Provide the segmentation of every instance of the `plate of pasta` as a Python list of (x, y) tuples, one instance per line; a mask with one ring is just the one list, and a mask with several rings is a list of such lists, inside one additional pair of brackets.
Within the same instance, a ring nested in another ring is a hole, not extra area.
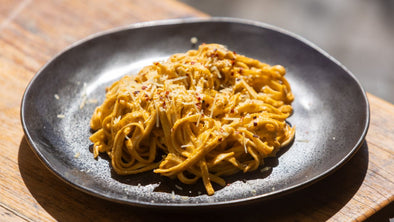
[(307, 186), (333, 172), (350, 159), (362, 144), (369, 126), (369, 106), (364, 90), (353, 74), (322, 50), (306, 40), (282, 29), (258, 22), (229, 18), (211, 18), (207, 19), (181, 19), (140, 23), (93, 35), (74, 44), (57, 55), (38, 72), (28, 86), (22, 99), (21, 114), (22, 124), (27, 138), (33, 150), (44, 164), (65, 182), (87, 193), (116, 202), (145, 207), (197, 207), (237, 205), (272, 198)]

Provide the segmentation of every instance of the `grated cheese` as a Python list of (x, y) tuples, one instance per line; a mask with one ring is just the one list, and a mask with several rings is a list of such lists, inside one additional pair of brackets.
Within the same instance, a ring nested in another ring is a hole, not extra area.
[(155, 104), (156, 112), (156, 118), (157, 116), (156, 123), (156, 127), (159, 127), (159, 111), (158, 107), (156, 103), (153, 104)]
[(255, 99), (257, 98), (257, 94), (244, 80), (243, 78), (241, 81), (243, 85), (247, 90), (252, 98)]
[(186, 79), (189, 77), (185, 76), (182, 76), (180, 77), (179, 77), (167, 80), (168, 81), (174, 82), (175, 81)]
[(98, 100), (96, 99), (89, 99), (88, 102), (90, 104), (97, 104), (98, 102)]
[(194, 102), (193, 104), (197, 112), (200, 113), (200, 114), (197, 121), (196, 125), (198, 128), (201, 118), (202, 114), (202, 110), (199, 110), (196, 104)]
[(184, 105), (194, 105), (192, 104), (196, 105), (195, 104), (194, 102), (189, 102), (187, 103), (182, 101), (180, 102)]
[(118, 123), (120, 121), (121, 117), (122, 116), (119, 116), (115, 118), (113, 122), (114, 125)]
[(160, 87), (164, 87), (164, 85), (163, 84), (155, 83), (157, 82), (152, 82), (152, 84)]
[(248, 153), (246, 145), (247, 140), (246, 142), (246, 139), (245, 134), (246, 133), (242, 132), (243, 138), (243, 142), (245, 153)]
[(87, 98), (86, 97), (85, 95), (82, 99), (82, 100), (79, 107), (81, 109), (83, 109), (86, 103)]
[(251, 194), (256, 195), (257, 191), (253, 189), (253, 190), (250, 191), (253, 193)]
[(198, 38), (196, 37), (192, 37), (190, 40), (190, 41), (192, 44), (196, 44), (198, 42)]
[(265, 167), (260, 170), (261, 174), (262, 173), (270, 170), (272, 168), (268, 166)]
[(58, 118), (62, 119), (65, 118), (65, 115), (61, 114), (58, 114), (57, 117)]
[(151, 121), (149, 120), (153, 117), (151, 116), (149, 116), (148, 119), (147, 118), (144, 122), (145, 125), (148, 121)]
[(176, 184), (175, 183), (175, 187), (180, 190), (182, 190), (184, 189), (180, 186)]
[(198, 128), (201, 118), (202, 115), (200, 114), (197, 121), (196, 125)]
[(220, 73), (220, 72), (216, 66), (212, 66), (211, 68), (211, 72), (215, 72), (220, 80), (222, 77)]
[(197, 86), (196, 88), (196, 92), (200, 93), (200, 95), (203, 91), (203, 88), (201, 86)]
[(85, 106), (87, 98), (87, 96), (86, 89), (87, 85), (85, 81), (83, 84), (82, 94), (81, 95), (82, 100), (79, 107), (81, 109), (83, 109), (84, 105)]
[(238, 118), (225, 117), (222, 119), (227, 120), (233, 121), (237, 121), (240, 119)]
[(215, 106), (217, 95), (216, 93), (214, 99), (212, 106), (210, 116), (212, 119), (213, 113)]

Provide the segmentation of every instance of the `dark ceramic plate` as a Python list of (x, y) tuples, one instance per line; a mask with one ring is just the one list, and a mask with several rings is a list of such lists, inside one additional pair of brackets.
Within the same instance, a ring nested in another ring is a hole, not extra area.
[[(221, 18), (210, 19), (187, 19), (153, 22), (137, 24), (95, 35), (73, 45), (55, 57), (37, 73), (27, 88), (22, 101), (21, 115), (24, 131), (33, 150), (47, 167), (66, 182), (83, 191), (113, 201), (147, 207), (198, 207), (235, 205), (275, 197), (306, 186), (317, 180), (322, 178), (339, 167), (353, 155), (363, 142), (369, 123), (369, 107), (365, 93), (356, 78), (338, 62), (311, 43), (291, 33), (265, 24), (237, 19)], [(155, 61), (162, 60), (172, 54), (189, 50), (193, 47), (190, 41), (190, 37), (197, 37), (200, 43), (220, 43), (241, 54), (258, 59), (270, 64), (281, 64), (288, 69), (287, 77), (295, 94), (294, 113), (288, 121), (296, 127), (296, 137), (293, 144), (279, 153), (279, 157), (266, 160), (268, 167), (246, 174), (239, 174), (225, 178), (228, 183), (227, 187), (217, 187), (214, 196), (206, 196), (202, 183), (186, 185), (152, 173), (119, 177), (111, 170), (110, 163), (104, 155), (95, 160), (89, 148), (91, 144), (88, 138), (91, 134), (89, 127), (89, 121), (96, 104), (91, 101), (95, 99), (101, 104), (105, 95), (105, 88), (125, 74), (135, 73), (142, 67)], [(85, 103), (83, 109), (79, 108), (85, 99)]]

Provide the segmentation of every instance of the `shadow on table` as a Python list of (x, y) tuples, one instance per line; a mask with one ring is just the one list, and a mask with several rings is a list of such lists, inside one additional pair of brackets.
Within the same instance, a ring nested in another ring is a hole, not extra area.
[(368, 146), (366, 141), (352, 159), (332, 175), (304, 189), (273, 200), (259, 202), (243, 206), (231, 207), (223, 209), (217, 208), (196, 211), (180, 209), (169, 211), (134, 207), (115, 203), (89, 195), (70, 186), (62, 181), (47, 169), (33, 153), (24, 137), (21, 141), (19, 149), (18, 160), (20, 173), (27, 187), (40, 206), (58, 221), (109, 221), (192, 221), (210, 220), (221, 221), (261, 221), (266, 219), (283, 221), (288, 220), (295, 221), (303, 219), (308, 219), (314, 221), (322, 221), (326, 220), (339, 211), (355, 194), (364, 180), (368, 167)]

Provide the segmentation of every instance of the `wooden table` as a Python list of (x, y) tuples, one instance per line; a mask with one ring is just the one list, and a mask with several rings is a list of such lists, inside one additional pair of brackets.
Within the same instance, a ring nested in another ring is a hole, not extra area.
[(394, 198), (394, 124), (394, 106), (368, 93), (371, 109), (371, 122), (366, 141), (354, 158), (331, 176), (305, 189), (276, 200), (256, 204), (245, 207), (204, 212), (165, 212), (146, 210), (114, 203), (88, 195), (69, 186), (61, 181), (49, 171), (45, 167), (32, 152), (24, 136), (20, 121), (20, 103), (25, 88), (35, 72), (60, 50), (72, 43), (90, 34), (115, 27), (143, 21), (184, 17), (201, 17), (206, 15), (194, 9), (173, 0), (107, 0), (103, 1), (87, 0), (82, 1), (72, 0), (31, 0), (15, 1), (0, 0), (0, 140), (0, 221), (84, 221), (88, 220), (103, 221), (109, 220), (120, 221), (161, 221), (166, 218), (178, 221), (204, 219), (208, 220), (261, 221), (262, 219), (300, 221), (319, 221), (323, 220), (340, 221), (358, 221), (366, 219), (391, 203)]

